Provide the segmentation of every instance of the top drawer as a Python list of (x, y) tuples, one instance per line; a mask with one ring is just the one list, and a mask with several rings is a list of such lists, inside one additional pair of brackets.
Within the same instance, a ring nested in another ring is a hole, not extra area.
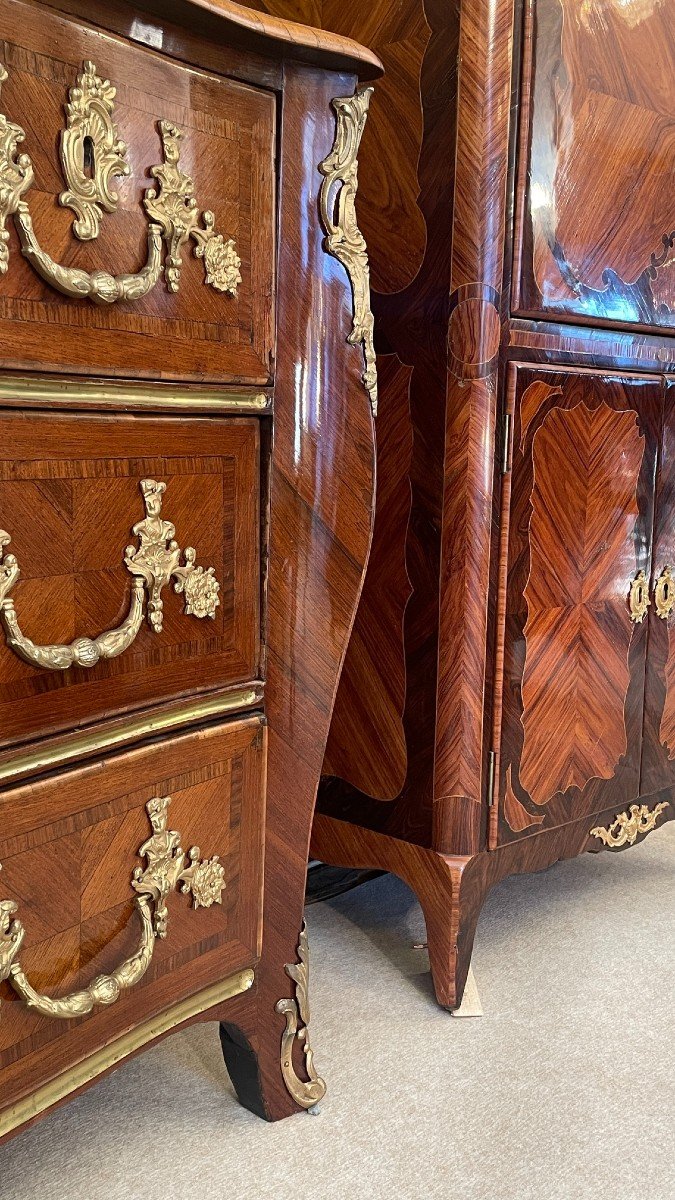
[(675, 157), (675, 50), (672, 3), (631, 4), (594, 0), (528, 0), (525, 44), (523, 124), (519, 184), (521, 190), (514, 287), (516, 313), (616, 323), (675, 329), (675, 211), (672, 198)]
[[(0, 361), (13, 366), (34, 365), (103, 374), (260, 383), (269, 381), (273, 353), (275, 100), (270, 93), (178, 65), (154, 53), (15, 0), (0, 0), (0, 63), (7, 71), (0, 98), (0, 111), (18, 131), (2, 149), (13, 157), (25, 153), (31, 158), (33, 183), (21, 194), (40, 250), (29, 261), (22, 255), (19, 229), (26, 217), (6, 215), (9, 260), (5, 263), (0, 242)], [(41, 252), (59, 266), (118, 276), (139, 273), (153, 257), (149, 244), (149, 222), (158, 223), (163, 235), (156, 254), (158, 280), (145, 295), (109, 303), (69, 297), (39, 276)], [(10, 195), (23, 186), (10, 162)], [(6, 192), (0, 207), (8, 208)]]

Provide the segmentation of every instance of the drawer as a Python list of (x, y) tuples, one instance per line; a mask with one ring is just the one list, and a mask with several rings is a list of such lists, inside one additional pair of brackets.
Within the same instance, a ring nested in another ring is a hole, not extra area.
[[(60, 266), (120, 276), (141, 271), (148, 261), (149, 222), (162, 226), (175, 213), (174, 229), (195, 225), (180, 244), (164, 236), (160, 252), (170, 270), (143, 296), (100, 305), (59, 293), (22, 254), (14, 216), (7, 219), (9, 257), (5, 274), (0, 273), (0, 362), (101, 374), (258, 383), (269, 380), (273, 352), (275, 99), (272, 93), (180, 65), (170, 59), (20, 0), (2, 0), (0, 7), (0, 60), (7, 72), (0, 99), (0, 113), (26, 134), (17, 152), (30, 155), (34, 179), (24, 196), (39, 247)], [(145, 204), (150, 187), (158, 194), (159, 207)], [(235, 274), (217, 275), (222, 263)]]
[(260, 425), (256, 418), (185, 418), (120, 415), (113, 416), (0, 410), (0, 591), (0, 744), (6, 746), (165, 700), (254, 679), (260, 670)]
[[(0, 1104), (2, 1108), (96, 1052), (126, 1031), (254, 965), (260, 951), (266, 731), (261, 717), (254, 717), (170, 738), (0, 794), (0, 976)], [(24, 932), (22, 945), (15, 949), (19, 921)]]

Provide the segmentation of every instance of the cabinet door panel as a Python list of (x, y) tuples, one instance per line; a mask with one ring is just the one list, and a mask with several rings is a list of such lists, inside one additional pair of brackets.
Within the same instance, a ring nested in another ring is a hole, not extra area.
[(635, 5), (611, 0), (528, 0), (526, 11), (526, 53), (519, 189), (521, 194), (514, 287), (516, 312), (561, 315), (671, 329), (675, 324), (675, 207), (672, 184), (675, 155), (675, 49), (671, 4), (650, 0)]
[(509, 392), (513, 431), (510, 508), (502, 534), (502, 592), (504, 677), (502, 681), (501, 748), (498, 767), (503, 839), (595, 812), (612, 800), (622, 801), (638, 796), (647, 621), (633, 624), (628, 603), (631, 582), (640, 569), (649, 575), (655, 469), (662, 394), (660, 381), (628, 379), (584, 373), (555, 373), (513, 368)]
[(675, 576), (675, 383), (666, 386), (664, 423), (660, 457), (656, 504), (651, 599), (649, 622), (649, 651), (647, 660), (643, 757), (641, 791), (647, 795), (675, 783), (675, 607), (667, 617), (659, 617), (655, 600), (656, 583), (668, 566)]

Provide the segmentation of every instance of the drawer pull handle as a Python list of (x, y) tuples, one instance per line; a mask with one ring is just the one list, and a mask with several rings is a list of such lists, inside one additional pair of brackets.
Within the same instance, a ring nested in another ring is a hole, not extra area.
[(58, 264), (41, 247), (35, 234), (31, 217), (26, 201), (20, 201), (15, 214), (15, 223), (24, 256), (29, 260), (36, 271), (44, 280), (61, 293), (74, 298), (88, 298), (99, 304), (110, 304), (120, 301), (138, 300), (147, 294), (155, 287), (162, 273), (162, 236), (160, 226), (151, 223), (148, 228), (148, 258), (146, 266), (136, 274), (122, 274), (115, 277), (102, 269), (90, 273), (83, 270)]
[(7, 980), (28, 1007), (46, 1017), (68, 1020), (86, 1015), (98, 1006), (107, 1006), (116, 1002), (122, 991), (131, 988), (143, 978), (152, 960), (156, 939), (166, 937), (168, 930), (167, 896), (177, 890), (191, 895), (194, 909), (220, 904), (224, 886), (224, 870), (217, 856), (201, 861), (199, 848), (193, 847), (187, 854), (180, 848), (180, 834), (167, 828), (169, 797), (155, 797), (145, 806), (154, 833), (140, 848), (137, 855), (146, 859), (146, 868), (136, 867), (132, 876), (132, 886), (137, 893), (136, 906), (143, 927), (138, 949), (111, 973), (98, 976), (86, 988), (62, 997), (53, 998), (34, 989), (23, 971), (18, 956), (25, 937), (25, 929), (16, 915), (18, 905), (13, 901), (0, 901), (0, 981)]
[(649, 607), (651, 603), (648, 592), (648, 583), (644, 571), (640, 570), (630, 584), (629, 601), (630, 618), (632, 622), (637, 624), (642, 623)]
[[(0, 114), (0, 275), (8, 271), (9, 255), (6, 221), (13, 216), (23, 254), (42, 278), (59, 292), (74, 298), (86, 298), (100, 304), (140, 300), (156, 286), (163, 272), (169, 292), (178, 292), (182, 265), (181, 248), (192, 237), (195, 255), (203, 260), (206, 283), (218, 291), (235, 297), (242, 278), (235, 242), (216, 231), (214, 213), (199, 210), (191, 177), (179, 168), (181, 130), (168, 121), (158, 122), (165, 161), (150, 170), (158, 185), (145, 191), (144, 206), (150, 221), (148, 229), (148, 258), (146, 266), (136, 274), (113, 275), (104, 270), (90, 272), (57, 264), (38, 242), (25, 196), (35, 181), (31, 156), (18, 150), (25, 137), (25, 129)], [(110, 189), (110, 176), (129, 174), (125, 145), (118, 139), (111, 115), (115, 88), (97, 75), (95, 64), (88, 60), (67, 105), (68, 126), (61, 135), (61, 161), (69, 188), (59, 196), (61, 203), (74, 209), (78, 217), (74, 227), (75, 236), (86, 241), (97, 237), (103, 211), (114, 212), (119, 198)], [(86, 174), (84, 159), (87, 145), (93, 157), (93, 176)], [(0, 62), (0, 89), (9, 76)], [(166, 245), (166, 263), (162, 262), (164, 241)]]
[(665, 566), (655, 585), (654, 594), (654, 600), (657, 616), (663, 620), (668, 620), (672, 610), (675, 605), (675, 581), (673, 578), (670, 566)]
[(20, 575), (20, 568), (15, 555), (3, 553), (12, 538), (0, 528), (0, 620), (4, 628), (8, 645), (23, 661), (41, 669), (64, 670), (73, 666), (92, 668), (99, 660), (117, 657), (132, 644), (143, 624), (144, 600), (147, 592), (147, 614), (150, 627), (160, 633), (163, 626), (162, 590), (172, 579), (175, 592), (184, 594), (184, 613), (201, 618), (214, 618), (219, 601), (219, 585), (212, 568), (196, 566), (196, 549), (187, 546), (183, 553), (174, 538), (175, 526), (161, 517), (162, 499), (166, 486), (164, 482), (147, 479), (140, 482), (147, 517), (132, 527), (139, 544), (126, 547), (124, 562), (133, 579), (129, 611), (122, 624), (93, 638), (79, 637), (69, 644), (37, 645), (22, 633), (10, 593)]

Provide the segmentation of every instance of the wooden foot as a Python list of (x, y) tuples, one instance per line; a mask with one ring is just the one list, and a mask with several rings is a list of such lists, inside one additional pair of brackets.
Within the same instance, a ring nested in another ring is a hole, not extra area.
[(312, 834), (312, 856), (336, 866), (380, 869), (396, 874), (416, 893), (425, 917), (430, 964), (435, 993), (439, 1004), (452, 1010), (460, 1006), (469, 968), (476, 926), (485, 893), (476, 874), (466, 870), (474, 860), (470, 857), (454, 857), (317, 813)]

